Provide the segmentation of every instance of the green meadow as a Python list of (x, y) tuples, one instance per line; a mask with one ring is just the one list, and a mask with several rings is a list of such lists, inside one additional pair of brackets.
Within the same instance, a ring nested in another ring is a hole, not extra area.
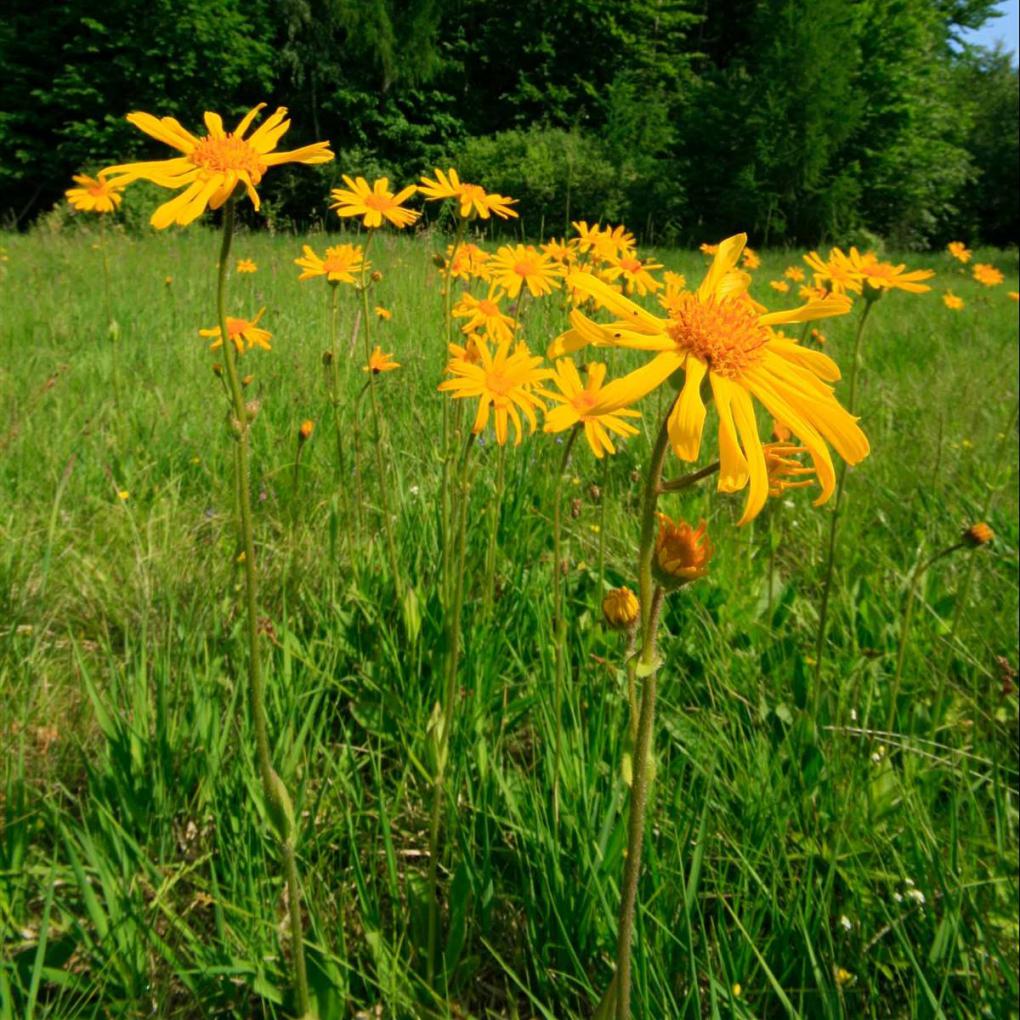
[[(1017, 251), (978, 250), (1007, 280), (984, 288), (946, 254), (884, 257), (937, 271), (929, 294), (887, 293), (872, 309), (864, 336), (857, 406), (872, 454), (846, 474), (821, 682), (815, 683), (815, 645), (832, 506), (812, 507), (810, 490), (790, 490), (738, 529), (745, 494), (718, 494), (712, 481), (662, 498), (666, 513), (707, 524), (715, 549), (708, 576), (669, 598), (663, 619), (654, 765), (634, 949), (634, 1012), (640, 1020), (712, 1017), (1014, 1017), (1018, 1016), (1017, 379)], [(603, 591), (635, 580), (642, 475), (666, 394), (645, 399), (640, 433), (602, 463), (577, 442), (563, 481), (568, 672), (563, 701), (558, 816), (555, 810), (552, 502), (565, 438), (535, 432), (505, 454), (506, 489), (497, 501), (493, 434), (474, 451), (465, 576), (464, 637), (443, 814), (439, 983), (426, 982), (430, 805), (445, 629), (439, 591), (444, 332), (440, 274), (432, 258), (452, 239), (436, 231), (374, 240), (372, 301), (393, 313), (371, 321), (372, 337), (401, 367), (378, 377), (385, 477), (376, 468), (356, 292), (340, 290), (342, 424), (361, 445), (361, 486), (337, 465), (322, 355), (328, 344), (328, 286), (297, 278), (302, 243), (323, 249), (328, 237), (241, 232), (231, 258), (253, 258), (259, 271), (230, 277), (230, 314), (249, 317), (263, 307), (273, 348), (240, 359), (257, 412), (251, 433), (260, 619), (272, 756), (295, 801), (309, 977), (320, 1017), (589, 1018), (611, 979), (627, 829), (625, 639), (602, 624)], [(0, 1018), (292, 1016), (289, 905), (259, 787), (247, 697), (245, 624), (227, 408), (201, 328), (216, 326), (214, 230), (109, 233), (53, 223), (0, 238), (0, 789)], [(539, 353), (566, 325), (560, 292), (524, 305), (523, 332)], [(765, 251), (751, 293), (774, 309), (797, 302), (769, 287), (802, 253)], [(848, 372), (859, 311), (820, 323), (826, 350)], [(990, 545), (960, 549), (915, 572), (978, 520), (996, 532)], [(708, 262), (698, 251), (653, 252), (696, 286)], [(482, 590), (491, 521), (496, 521), (495, 606), (486, 612)], [(386, 487), (402, 576), (393, 578), (380, 521)], [(897, 684), (905, 602), (918, 582)], [(710, 408), (702, 464), (714, 458), (715, 426)], [(646, 356), (614, 351), (616, 374)], [(316, 428), (299, 455), (298, 428), (309, 418)], [(950, 288), (966, 305), (952, 312), (940, 297)], [(670, 454), (666, 478), (686, 469)]]

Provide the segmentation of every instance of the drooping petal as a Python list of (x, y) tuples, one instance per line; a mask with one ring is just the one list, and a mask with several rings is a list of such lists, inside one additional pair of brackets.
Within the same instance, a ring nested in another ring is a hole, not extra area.
[(706, 415), (706, 409), (700, 393), (701, 385), (707, 370), (705, 363), (693, 356), (688, 356), (685, 364), (686, 380), (668, 421), (669, 438), (674, 451), (680, 459), (690, 462), (695, 461), (699, 455), (703, 428)]
[(733, 392), (736, 388), (735, 384), (716, 374), (710, 372), (709, 376), (719, 420), (720, 473), (717, 488), (723, 492), (734, 492), (746, 487), (749, 475), (748, 463), (739, 445), (731, 405)]
[(720, 243), (714, 257), (713, 262), (698, 289), (697, 294), (699, 300), (706, 301), (713, 297), (720, 298), (719, 290), (729, 272), (735, 267), (747, 240), (747, 233), (740, 233), (726, 239)]
[(578, 290), (593, 298), (602, 306), (620, 317), (635, 331), (655, 334), (662, 333), (667, 325), (666, 321), (652, 315), (638, 305), (618, 293), (606, 284), (589, 273), (573, 272), (566, 279), (566, 287)]
[(660, 354), (644, 365), (628, 374), (609, 383), (600, 390), (597, 400), (589, 412), (594, 415), (613, 411), (634, 404), (662, 383), (684, 363), (684, 357), (672, 351), (667, 351)]
[(768, 496), (768, 473), (754, 412), (754, 408), (750, 395), (741, 387), (735, 385), (732, 395), (731, 406), (741, 443), (744, 449), (749, 472), (749, 492), (743, 515), (738, 524), (743, 525), (755, 517), (764, 506)]

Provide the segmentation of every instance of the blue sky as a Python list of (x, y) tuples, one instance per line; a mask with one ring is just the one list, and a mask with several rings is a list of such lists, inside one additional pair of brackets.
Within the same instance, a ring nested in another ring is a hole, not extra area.
[(1004, 43), (1005, 48), (1013, 53), (1013, 63), (1017, 63), (1018, 37), (1020, 30), (1020, 0), (1001, 0), (997, 7), (1003, 16), (991, 20), (979, 30), (965, 33), (967, 41), (991, 48), (1000, 40)]

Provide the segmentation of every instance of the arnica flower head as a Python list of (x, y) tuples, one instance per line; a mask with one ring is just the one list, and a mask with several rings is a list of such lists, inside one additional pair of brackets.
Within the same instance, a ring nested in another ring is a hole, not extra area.
[(880, 294), (886, 290), (899, 289), (913, 293), (922, 293), (930, 290), (929, 286), (920, 282), (934, 277), (934, 271), (930, 269), (907, 271), (905, 264), (894, 265), (880, 260), (873, 252), (860, 253), (856, 247), (850, 247), (849, 262), (865, 286), (865, 297), (871, 289), (871, 294)]
[(323, 276), (330, 284), (336, 285), (342, 282), (353, 285), (357, 283), (362, 270), (363, 252), (361, 246), (344, 244), (327, 248), (324, 257), (319, 257), (309, 245), (303, 245), (303, 257), (294, 260), (295, 265), (301, 267), (303, 271), (298, 277), (299, 281)]
[(72, 207), (78, 211), (103, 214), (115, 212), (122, 202), (121, 192), (127, 183), (121, 179), (109, 180), (102, 173), (96, 178), (81, 174), (73, 177), (76, 187), (66, 190), (65, 194)]
[(518, 245), (512, 246), (502, 246), (490, 259), (488, 265), (493, 282), (504, 288), (511, 299), (516, 298), (520, 293), (522, 286), (526, 284), (530, 293), (536, 298), (552, 292), (564, 274), (563, 268), (533, 246)]
[(576, 239), (567, 240), (552, 238), (548, 241), (540, 245), (542, 252), (555, 262), (559, 262), (565, 267), (575, 264), (577, 257)]
[(949, 309), (957, 311), (964, 309), (965, 303), (962, 298), (948, 291), (943, 296), (943, 304)]
[(374, 310), (377, 317), (382, 320), (387, 321), (391, 320), (393, 315), (392, 311), (381, 305), (375, 305)]
[(398, 229), (414, 224), (420, 216), (419, 212), (404, 208), (402, 204), (417, 192), (417, 186), (411, 185), (394, 194), (389, 188), (389, 180), (385, 177), (376, 180), (371, 186), (364, 177), (353, 178), (343, 175), (347, 189), (332, 189), (331, 196), (334, 201), (330, 208), (335, 209), (340, 218), (362, 217), (362, 225), (367, 228), (382, 227), (384, 219)]
[[(230, 317), (226, 317), (227, 330), (229, 339), (234, 343), (236, 350), (239, 355), (258, 346), (265, 350), (271, 350), (270, 339), (272, 334), (257, 325), (266, 310), (263, 306), (252, 320)], [(210, 351), (222, 346), (223, 341), (220, 326), (209, 329), (202, 329), (198, 331), (200, 336), (216, 338), (210, 346)]]
[(970, 261), (972, 257), (972, 252), (967, 248), (963, 242), (957, 241), (952, 241), (947, 245), (947, 249), (950, 255), (955, 259), (964, 264)]
[(439, 258), (439, 264), (452, 278), (469, 280), (473, 278), (488, 280), (490, 275), (488, 265), (490, 254), (471, 242), (463, 242), (455, 250), (453, 245), (448, 245), (445, 259)]
[(515, 445), (519, 445), (523, 438), (521, 413), (526, 420), (532, 433), (537, 427), (536, 410), (543, 407), (534, 388), (553, 373), (541, 367), (543, 358), (531, 354), (523, 344), (517, 344), (511, 351), (511, 343), (505, 341), (496, 345), (494, 352), (484, 338), (475, 336), (475, 345), (478, 355), (478, 361), (454, 355), (446, 370), (452, 377), (439, 384), (438, 389), (460, 399), (478, 398), (479, 403), (472, 431), (476, 436), (483, 432), (491, 414), (494, 419), (496, 442), (505, 446), (508, 436), (508, 423), (512, 423), (515, 431)]
[(516, 200), (496, 193), (487, 193), (481, 186), (461, 181), (456, 170), (451, 168), (444, 172), (436, 167), (434, 171), (435, 179), (423, 176), (418, 188), (428, 200), (439, 201), (451, 198), (456, 199), (459, 205), (459, 213), (462, 218), (467, 219), (477, 217), (488, 220), (492, 214), (504, 219), (519, 216), (510, 206), (516, 204)]
[(618, 317), (616, 322), (600, 326), (575, 309), (569, 317), (573, 328), (553, 342), (548, 355), (555, 358), (591, 343), (654, 352), (656, 356), (642, 367), (606, 385), (590, 414), (631, 406), (683, 368), (684, 386), (669, 415), (668, 432), (673, 451), (685, 462), (698, 459), (707, 409), (700, 393), (707, 376), (719, 421), (720, 492), (749, 491), (741, 523), (752, 519), (765, 504), (768, 493), (768, 473), (755, 415), (754, 397), (790, 428), (809, 452), (822, 489), (815, 505), (823, 504), (835, 491), (835, 472), (827, 444), (831, 444), (848, 464), (857, 464), (869, 451), (869, 445), (855, 418), (839, 405), (831, 385), (840, 378), (839, 368), (828, 356), (778, 335), (772, 327), (846, 314), (850, 301), (837, 294), (794, 308), (770, 313), (747, 295), (748, 275), (735, 269), (746, 237), (742, 233), (723, 241), (699, 289), (684, 294), (669, 318), (658, 318), (587, 273), (570, 274), (566, 284), (585, 292)]
[(587, 221), (573, 221), (572, 225), (577, 233), (576, 243), (579, 252), (590, 255), (597, 260), (606, 261), (634, 251), (636, 241), (634, 235), (621, 224), (614, 227), (603, 227), (598, 224), (588, 225)]
[(1015, 302), (1020, 302), (1020, 291), (1011, 291), (1007, 293), (1007, 297), (1011, 300)]
[(719, 246), (707, 243), (702, 243), (699, 247), (700, 252), (706, 256), (713, 257), (717, 254)]
[(656, 537), (653, 561), (653, 573), (658, 584), (668, 592), (707, 575), (708, 565), (714, 550), (708, 535), (705, 520), (700, 521), (698, 528), (694, 529), (685, 521), (674, 522), (667, 515), (658, 513), (659, 529)]
[(987, 523), (980, 522), (972, 525), (963, 532), (962, 541), (972, 548), (977, 548), (991, 542), (995, 538), (994, 533)]
[(602, 602), (602, 609), (605, 622), (611, 629), (627, 631), (632, 630), (637, 624), (640, 614), (640, 603), (634, 592), (625, 586), (608, 591)]
[(760, 267), (760, 259), (756, 252), (745, 246), (742, 256), (742, 264), (744, 269), (749, 270), (753, 270)]
[(980, 263), (976, 263), (972, 268), (972, 274), (974, 279), (978, 282), (986, 286), (995, 286), (1000, 284), (1005, 280), (1002, 272), (992, 265)]
[(773, 280), (768, 283), (772, 289), (779, 293), (788, 293), (790, 288), (789, 283), (785, 280)]
[(307, 442), (313, 433), (315, 425), (314, 420), (307, 419), (302, 421), (298, 430), (298, 442), (301, 443)]
[(368, 364), (363, 367), (363, 371), (370, 372), (374, 375), (393, 371), (399, 368), (401, 364), (393, 360), (393, 355), (382, 352), (381, 347), (376, 345), (369, 358)]
[(789, 266), (784, 272), (784, 277), (789, 280), (796, 283), (800, 283), (804, 282), (805, 278), (804, 270), (797, 266)]
[(252, 259), (241, 259), (237, 261), (235, 269), (238, 274), (252, 274), (257, 272), (257, 265)]
[(261, 207), (257, 187), (268, 168), (287, 163), (321, 164), (334, 159), (328, 142), (319, 142), (290, 151), (276, 152), (276, 146), (290, 125), (286, 108), (280, 107), (247, 138), (246, 133), (265, 104), (259, 104), (246, 114), (233, 132), (226, 132), (219, 114), (206, 112), (204, 118), (208, 134), (200, 139), (187, 131), (172, 117), (157, 118), (147, 113), (135, 112), (128, 115), (128, 121), (150, 136), (180, 151), (182, 155), (166, 160), (122, 164), (107, 169), (104, 173), (123, 175), (117, 179), (126, 183), (142, 179), (172, 190), (185, 189), (153, 213), (150, 223), (159, 230), (174, 224), (184, 226), (194, 221), (208, 208), (219, 209), (234, 193), (238, 185), (243, 185), (256, 211)]
[(608, 264), (602, 275), (608, 282), (621, 282), (627, 295), (635, 293), (642, 296), (648, 293), (654, 293), (663, 285), (651, 275), (651, 271), (663, 268), (661, 264), (651, 260), (643, 261), (634, 254), (630, 252), (607, 259)]
[(587, 382), (582, 383), (578, 369), (570, 358), (557, 360), (554, 380), (559, 392), (542, 388), (541, 395), (559, 405), (546, 413), (544, 431), (551, 433), (562, 432), (579, 424), (583, 425), (585, 436), (596, 458), (601, 459), (606, 452), (614, 455), (615, 449), (610, 433), (622, 436), (636, 435), (638, 430), (623, 419), (640, 417), (640, 412), (625, 408), (591, 414), (591, 410), (598, 402), (607, 369), (606, 364), (592, 363), (587, 368)]
[(453, 317), (467, 319), (461, 328), (463, 332), (470, 333), (479, 330), (487, 333), (496, 342), (510, 341), (513, 337), (514, 319), (501, 311), (500, 304), (506, 294), (498, 287), (491, 286), (485, 298), (478, 298), (465, 291), (452, 311)]
[(850, 292), (861, 294), (863, 287), (861, 277), (846, 254), (837, 247), (830, 249), (828, 260), (823, 260), (815, 250), (802, 257), (814, 274), (814, 284), (816, 288), (824, 288), (828, 293), (843, 294)]

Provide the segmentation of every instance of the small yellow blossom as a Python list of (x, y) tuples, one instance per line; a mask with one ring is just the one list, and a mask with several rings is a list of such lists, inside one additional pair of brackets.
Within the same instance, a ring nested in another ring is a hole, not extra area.
[(117, 490), (117, 498), (121, 501), (127, 501), (130, 497), (129, 491), (124, 489)]
[(500, 304), (506, 294), (498, 287), (491, 286), (485, 298), (478, 298), (467, 292), (463, 293), (460, 301), (454, 306), (452, 313), (455, 318), (463, 318), (467, 320), (461, 328), (464, 333), (471, 333), (479, 329), (485, 332), (494, 340), (498, 342), (508, 341), (512, 339), (515, 323), (512, 317), (502, 312)]
[(967, 248), (963, 242), (958, 241), (954, 241), (947, 244), (947, 249), (951, 256), (963, 264), (969, 262), (972, 257), (972, 252)]
[(1004, 276), (1000, 270), (988, 264), (978, 263), (972, 267), (972, 274), (974, 279), (978, 282), (986, 286), (995, 286), (1001, 284), (1004, 280)]
[(254, 274), (257, 270), (257, 265), (252, 259), (239, 259), (236, 264), (236, 272), (239, 274)]
[(789, 280), (796, 283), (802, 283), (805, 279), (805, 273), (800, 267), (794, 266), (789, 266), (784, 272), (784, 277)]
[(631, 630), (636, 624), (640, 615), (640, 602), (632, 590), (624, 586), (619, 588), (610, 590), (605, 596), (602, 603), (603, 616), (605, 621), (610, 628), (618, 630)]
[(102, 214), (114, 212), (122, 202), (121, 192), (127, 183), (120, 180), (109, 180), (101, 173), (97, 179), (83, 174), (74, 176), (73, 179), (78, 186), (67, 190), (65, 194), (72, 207), (78, 211), (98, 213)]
[(963, 541), (972, 548), (976, 548), (989, 543), (994, 539), (994, 532), (987, 524), (983, 522), (972, 524), (963, 534)]
[(388, 178), (384, 177), (377, 180), (370, 186), (364, 177), (353, 178), (343, 174), (343, 179), (347, 189), (332, 189), (331, 194), (334, 203), (329, 207), (336, 210), (339, 217), (344, 218), (361, 216), (363, 225), (369, 229), (381, 227), (384, 219), (398, 229), (411, 225), (420, 217), (420, 213), (402, 206), (417, 190), (415, 185), (408, 186), (395, 194), (390, 191)]
[(958, 311), (964, 309), (965, 303), (962, 298), (948, 291), (943, 296), (943, 304), (949, 309)]
[(760, 259), (756, 252), (749, 247), (745, 247), (742, 254), (742, 265), (747, 270), (753, 270), (760, 267)]
[(436, 167), (434, 179), (423, 176), (418, 188), (429, 200), (434, 201), (452, 198), (458, 202), (460, 216), (465, 219), (477, 217), (488, 220), (493, 213), (503, 219), (519, 216), (510, 206), (517, 203), (514, 199), (494, 193), (487, 193), (481, 186), (461, 181), (456, 170), (451, 168), (445, 173)]
[(393, 371), (400, 367), (400, 363), (393, 361), (393, 355), (382, 352), (380, 346), (377, 345), (372, 352), (369, 359), (368, 365), (363, 366), (363, 371), (370, 372), (375, 375), (382, 373)]
[[(256, 346), (266, 350), (272, 350), (269, 341), (272, 334), (257, 325), (266, 310), (263, 306), (252, 320), (230, 317), (226, 318), (228, 337), (234, 344), (238, 354), (243, 354), (246, 349), (250, 350)], [(198, 331), (201, 336), (214, 338), (214, 342), (210, 346), (210, 351), (222, 347), (222, 339), (220, 326), (209, 329), (202, 329)]]
[(374, 311), (377, 317), (383, 320), (391, 320), (393, 312), (381, 305), (374, 306)]
[(509, 298), (516, 298), (525, 284), (533, 297), (539, 297), (552, 292), (565, 272), (562, 267), (533, 246), (518, 244), (514, 246), (502, 246), (490, 260), (493, 282), (506, 289)]
[(769, 284), (771, 288), (779, 293), (787, 293), (790, 288), (789, 284), (784, 280), (772, 280)]
[[(347, 283), (352, 285), (356, 284), (363, 268), (363, 253), (361, 246), (345, 244), (326, 248), (325, 258), (319, 257), (309, 245), (303, 245), (303, 257), (294, 260), (294, 264), (302, 268), (303, 272), (297, 277), (301, 281), (322, 276), (331, 284)], [(367, 263), (364, 268), (369, 268)]]

